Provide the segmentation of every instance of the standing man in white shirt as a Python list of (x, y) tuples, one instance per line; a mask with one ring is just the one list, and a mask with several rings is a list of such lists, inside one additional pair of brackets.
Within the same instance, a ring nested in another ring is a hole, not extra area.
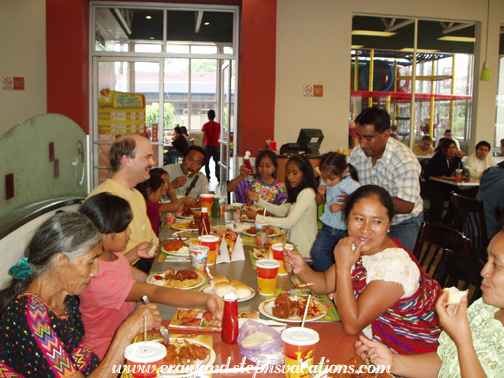
[(411, 251), (413, 250), (420, 225), (423, 218), (423, 202), (420, 196), (420, 190), (419, 177), (421, 169), (418, 160), (409, 147), (390, 137), (390, 116), (386, 111), (372, 106), (362, 111), (355, 120), (359, 145), (354, 148), (348, 159), (348, 163), (356, 168), (361, 185), (377, 185), (387, 190), (390, 194), (394, 203), (395, 216), (391, 224), (389, 236), (396, 238)]

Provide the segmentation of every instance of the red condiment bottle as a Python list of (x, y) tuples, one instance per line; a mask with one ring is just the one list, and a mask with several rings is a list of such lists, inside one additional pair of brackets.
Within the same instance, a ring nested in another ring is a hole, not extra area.
[(253, 168), (249, 158), (251, 154), (250, 151), (246, 151), (243, 160), (244, 158), (244, 164), (250, 171), (252, 175), (253, 173)]
[(206, 235), (210, 234), (210, 222), (208, 213), (208, 209), (202, 206), (201, 211), (201, 220), (198, 228), (199, 230), (199, 235)]
[(222, 324), (222, 328), (221, 337), (223, 341), (229, 344), (235, 344), (237, 341), (238, 333), (239, 329), (238, 325), (238, 307), (237, 296), (233, 293), (229, 293), (224, 296), (225, 303)]

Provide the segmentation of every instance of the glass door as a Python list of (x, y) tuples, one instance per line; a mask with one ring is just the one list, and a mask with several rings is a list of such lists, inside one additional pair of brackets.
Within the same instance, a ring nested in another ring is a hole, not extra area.
[[(92, 152), (93, 156), (93, 187), (105, 181), (109, 174), (109, 163), (108, 154), (111, 146), (118, 135), (128, 133), (144, 134), (149, 138), (153, 146), (156, 163), (163, 160), (163, 133), (164, 107), (158, 105), (163, 103), (162, 94), (161, 75), (162, 59), (127, 58), (119, 60), (114, 58), (96, 57), (93, 61), (94, 80), (93, 85), (93, 126), (92, 130), (93, 138)], [(118, 100), (118, 96), (124, 93), (132, 93), (144, 95), (144, 104), (141, 96), (130, 96), (140, 108), (137, 112), (123, 111), (116, 108), (122, 106)]]
[(221, 114), (221, 133), (220, 146), (221, 144), (220, 169), (221, 185), (227, 185), (227, 181), (234, 179), (234, 165), (236, 160), (234, 159), (235, 115), (235, 100), (234, 96), (235, 82), (235, 74), (233, 71), (233, 60), (225, 60), (221, 67), (221, 106), (220, 110)]

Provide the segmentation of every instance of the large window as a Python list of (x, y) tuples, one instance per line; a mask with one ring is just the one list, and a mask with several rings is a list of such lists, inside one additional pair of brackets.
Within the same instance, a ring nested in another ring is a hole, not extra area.
[[(371, 106), (378, 106), (386, 109), (391, 115), (392, 123), (396, 125), (400, 140), (408, 144), (413, 133), (412, 144), (424, 134), (429, 134), (435, 138), (442, 136), (445, 129), (453, 129), (454, 137), (463, 142), (469, 139), (471, 124), (472, 92), (474, 56), (475, 24), (421, 20), (363, 16), (353, 17), (352, 44), (351, 121), (365, 108)], [(350, 138), (354, 137), (355, 127), (350, 124)]]

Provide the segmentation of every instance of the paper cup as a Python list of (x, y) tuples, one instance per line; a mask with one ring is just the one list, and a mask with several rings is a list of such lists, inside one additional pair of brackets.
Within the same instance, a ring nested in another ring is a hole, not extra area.
[(233, 203), (232, 205), (231, 203), (232, 218), (233, 222), (238, 223), (242, 222), (241, 221), (241, 219), (243, 204), (239, 203)]
[[(183, 212), (184, 204), (181, 203), (179, 208), (177, 209), (176, 214), (178, 216), (180, 216)], [(181, 199), (186, 197), (182, 195), (178, 195), (176, 196), (179, 200)]]
[(216, 261), (217, 252), (220, 246), (219, 244), (220, 238), (214, 235), (203, 235), (205, 236), (201, 236), (197, 239), (200, 241), (200, 245), (208, 247), (209, 249), (207, 261), (207, 265), (214, 265)]
[(167, 353), (166, 347), (160, 343), (150, 342), (139, 342), (128, 345), (123, 353), (127, 361), (129, 371), (133, 378), (154, 378), (159, 376), (163, 360)]
[(266, 232), (269, 227), (269, 222), (265, 221), (257, 221), (256, 223), (255, 221), (256, 235), (256, 241), (257, 245), (263, 245), (267, 243), (268, 241), (268, 236), (267, 232)]
[(197, 272), (206, 277), (206, 271), (207, 261), (209, 253), (209, 246), (197, 245), (189, 248), (190, 252), (192, 268)]
[(280, 266), (280, 262), (276, 260), (271, 260), (261, 259), (256, 261), (257, 272), (258, 276), (258, 290), (259, 294), (267, 296), (276, 294), (276, 286), (278, 270)]
[(282, 340), (284, 344), (285, 366), (286, 370), (285, 374), (287, 378), (306, 378), (310, 377), (309, 368), (313, 363), (315, 348), (319, 340), (319, 334), (310, 328), (292, 327), (284, 330), (281, 335)]
[(214, 195), (212, 194), (201, 194), (200, 196), (201, 202), (201, 206), (207, 208), (209, 213), (211, 212), (212, 203)]
[[(273, 255), (274, 259), (280, 262), (280, 267), (278, 273), (280, 276), (287, 275), (288, 273), (285, 268), (283, 258), (283, 243), (277, 243), (272, 245)], [(294, 246), (291, 244), (286, 243), (286, 248), (291, 251), (294, 250)]]
[(455, 170), (456, 176), (456, 182), (461, 182), (462, 180), (462, 174), (463, 170), (461, 169), (457, 169)]

